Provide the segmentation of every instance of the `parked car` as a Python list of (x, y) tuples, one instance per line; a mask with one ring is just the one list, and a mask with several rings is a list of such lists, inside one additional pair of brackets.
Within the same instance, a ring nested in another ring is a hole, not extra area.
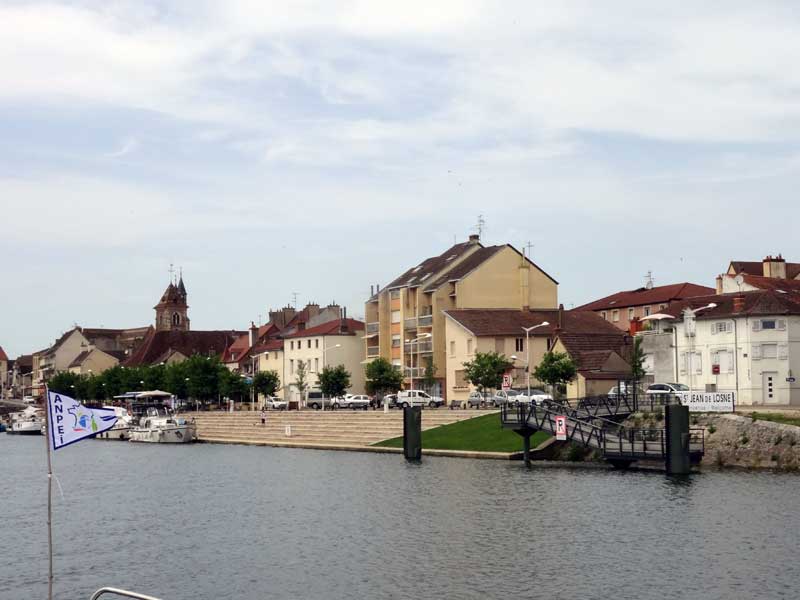
[(530, 396), (528, 396), (527, 390), (520, 392), (515, 398), (515, 402), (518, 404), (529, 404), (531, 401), (538, 406), (547, 405), (553, 401), (553, 399), (551, 395), (543, 390), (536, 388), (531, 388), (530, 392)]
[(634, 389), (633, 385), (628, 383), (622, 380), (619, 384), (612, 387), (608, 394), (608, 399), (616, 399), (619, 395), (625, 396), (629, 395), (633, 393)]
[(665, 404), (680, 394), (689, 391), (689, 387), (683, 384), (677, 383), (656, 383), (649, 386), (645, 392), (646, 399), (656, 404)]
[(479, 391), (474, 391), (469, 394), (467, 401), (467, 408), (485, 408), (487, 405), (494, 406), (494, 400), (490, 397), (485, 397)]
[(322, 393), (317, 391), (312, 391), (307, 394), (306, 407), (318, 410), (324, 408), (331, 408), (333, 404), (333, 399), (329, 397), (324, 397)]
[(332, 405), (334, 409), (345, 408), (349, 408), (354, 410), (358, 409), (367, 410), (370, 404), (370, 398), (366, 395), (357, 395), (347, 394), (345, 396), (333, 399)]
[(288, 406), (288, 402), (275, 396), (271, 396), (266, 398), (265, 405), (266, 408), (272, 410), (286, 410)]
[(442, 406), (444, 402), (442, 398), (437, 396), (432, 396), (421, 390), (404, 390), (399, 392), (397, 402), (400, 407), (417, 406), (426, 406), (432, 408), (436, 408)]
[(494, 395), (491, 399), (493, 406), (500, 406), (508, 404), (512, 406), (517, 406), (517, 396), (519, 396), (521, 392), (513, 389), (505, 390), (496, 390)]

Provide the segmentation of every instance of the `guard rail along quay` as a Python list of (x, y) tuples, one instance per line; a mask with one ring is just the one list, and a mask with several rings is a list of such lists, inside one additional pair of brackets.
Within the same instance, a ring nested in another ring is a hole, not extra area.
[[(538, 405), (534, 403), (501, 407), (501, 421), (503, 427), (514, 431), (525, 438), (525, 463), (529, 463), (529, 438), (537, 430), (556, 435), (556, 417), (563, 417), (566, 424), (561, 436), (570, 442), (600, 451), (604, 459), (616, 467), (625, 468), (638, 461), (666, 461), (668, 448), (666, 429), (626, 428), (619, 423), (637, 409), (637, 395), (633, 393), (628, 395), (606, 396), (581, 399), (574, 403), (550, 401)], [(704, 429), (690, 429), (688, 439), (689, 458), (692, 464), (698, 464), (704, 455)]]

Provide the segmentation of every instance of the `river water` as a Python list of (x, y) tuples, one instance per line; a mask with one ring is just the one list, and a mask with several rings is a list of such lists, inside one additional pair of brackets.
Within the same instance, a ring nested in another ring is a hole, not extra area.
[[(55, 594), (61, 600), (83, 600), (104, 584), (133, 589), (169, 600), (267, 599), (674, 598), (732, 599), (800, 597), (800, 475), (724, 471), (699, 474), (687, 481), (671, 481), (662, 474), (554, 467), (526, 469), (519, 463), (426, 457), (421, 464), (409, 464), (397, 455), (213, 445), (163, 446), (91, 440), (57, 451), (53, 463), (64, 494), (54, 485)], [(46, 598), (46, 464), (43, 438), (0, 435), (0, 508), (0, 599)]]

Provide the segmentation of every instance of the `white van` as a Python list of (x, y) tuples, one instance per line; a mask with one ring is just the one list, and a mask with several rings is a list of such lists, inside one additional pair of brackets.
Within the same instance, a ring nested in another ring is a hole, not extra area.
[(421, 390), (403, 390), (398, 393), (397, 401), (397, 405), (401, 407), (418, 406), (426, 406), (432, 408), (436, 408), (443, 405), (443, 398), (436, 396), (432, 396)]

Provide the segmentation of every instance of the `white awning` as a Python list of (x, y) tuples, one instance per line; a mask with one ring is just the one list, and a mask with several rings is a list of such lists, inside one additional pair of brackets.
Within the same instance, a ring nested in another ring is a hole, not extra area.
[(640, 321), (656, 320), (669, 319), (674, 319), (677, 317), (664, 313), (657, 313), (641, 318)]

